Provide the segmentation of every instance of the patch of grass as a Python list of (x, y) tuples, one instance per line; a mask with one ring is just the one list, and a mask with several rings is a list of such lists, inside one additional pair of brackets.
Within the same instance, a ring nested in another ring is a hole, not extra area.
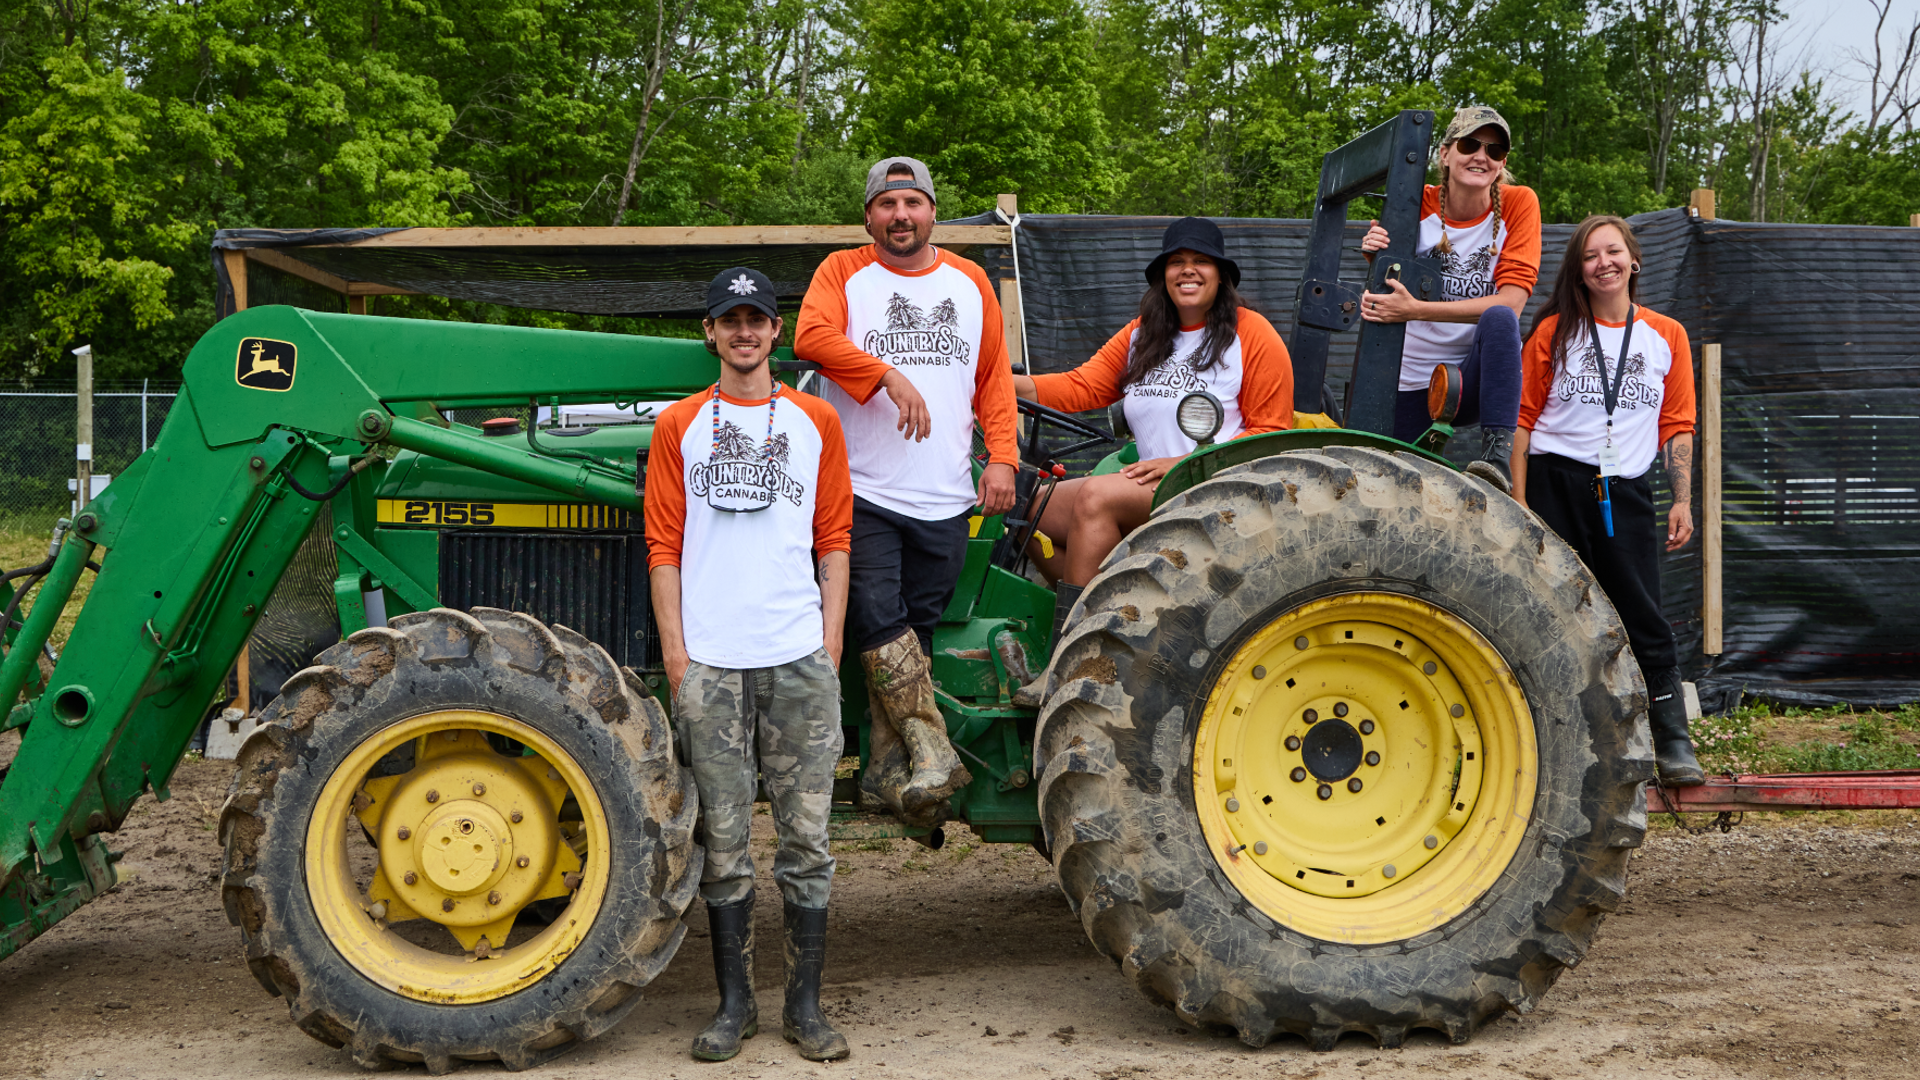
[(1703, 717), (1692, 725), (1695, 745), (1703, 766), (1711, 773), (1841, 772), (1920, 768), (1920, 705), (1908, 705), (1894, 711), (1856, 710), (1848, 706), (1801, 708), (1756, 704), (1743, 707), (1727, 715)]
[[(17, 524), (16, 518), (0, 524), (0, 567), (9, 570), (35, 565), (45, 559), (51, 530), (30, 532), (4, 527)], [(63, 648), (95, 577), (91, 572), (83, 572), (71, 598), (50, 636), (50, 641), (56, 651)], [(24, 619), (37, 599), (37, 593), (23, 604), (18, 617)], [(11, 596), (4, 590), (0, 590), (0, 596)]]

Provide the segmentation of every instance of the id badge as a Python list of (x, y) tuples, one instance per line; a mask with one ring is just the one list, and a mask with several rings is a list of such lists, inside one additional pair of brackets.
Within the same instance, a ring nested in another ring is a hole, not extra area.
[(1621, 474), (1619, 451), (1610, 443), (1603, 446), (1599, 453), (1599, 475), (1607, 477), (1617, 476)]

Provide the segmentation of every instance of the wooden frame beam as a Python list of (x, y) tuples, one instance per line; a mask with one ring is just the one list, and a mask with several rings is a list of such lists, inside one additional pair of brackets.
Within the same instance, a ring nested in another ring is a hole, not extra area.
[(1718, 657), (1724, 650), (1723, 577), (1723, 510), (1722, 381), (1722, 345), (1710, 342), (1701, 347), (1701, 385), (1699, 397), (1699, 427), (1702, 510), (1702, 653)]
[(350, 281), (320, 269), (278, 250), (267, 248), (248, 248), (229, 253), (229, 268), (234, 255), (241, 255), (248, 259), (303, 279), (349, 298), (376, 295), (421, 295), (417, 291), (371, 282)]
[[(824, 245), (857, 246), (872, 242), (862, 225), (815, 226), (601, 227), (563, 226), (522, 226), (450, 228), (415, 228), (376, 236), (348, 244), (310, 246), (321, 247), (402, 248), (593, 247), (646, 246), (739, 246)], [(932, 236), (933, 243), (949, 246), (968, 244), (1010, 245), (1012, 229), (1005, 225), (935, 225)]]

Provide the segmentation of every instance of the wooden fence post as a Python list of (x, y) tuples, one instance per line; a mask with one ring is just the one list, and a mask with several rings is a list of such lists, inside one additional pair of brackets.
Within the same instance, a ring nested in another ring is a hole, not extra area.
[[(1002, 311), (1004, 334), (1008, 356), (1012, 363), (1020, 364), (1025, 360), (1023, 327), (1020, 316), (1020, 299), (1019, 284), (1016, 279), (1010, 277), (1001, 279), (999, 286), (999, 298)], [(1018, 214), (1018, 194), (1001, 193), (997, 197), (997, 207), (1009, 220)]]
[(1717, 656), (1723, 652), (1723, 593), (1722, 490), (1723, 457), (1722, 436), (1722, 346), (1716, 343), (1702, 345), (1702, 371), (1699, 410), (1701, 450), (1700, 456), (1702, 507), (1702, 596), (1703, 654)]
[(1716, 198), (1714, 188), (1697, 188), (1692, 190), (1688, 205), (1690, 214), (1705, 222), (1715, 220), (1715, 204)]

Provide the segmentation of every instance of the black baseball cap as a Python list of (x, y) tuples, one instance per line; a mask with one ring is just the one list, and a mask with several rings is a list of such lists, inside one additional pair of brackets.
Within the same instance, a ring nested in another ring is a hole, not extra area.
[(721, 271), (708, 285), (706, 297), (708, 317), (714, 319), (740, 305), (753, 306), (775, 320), (779, 318), (776, 302), (776, 292), (770, 279), (759, 271), (744, 267), (736, 267)]
[(1163, 235), (1163, 251), (1149, 263), (1145, 271), (1145, 278), (1149, 285), (1163, 283), (1165, 265), (1170, 255), (1181, 249), (1191, 250), (1209, 257), (1224, 269), (1230, 281), (1237, 287), (1242, 279), (1238, 264), (1225, 255), (1223, 233), (1213, 221), (1199, 217), (1184, 217), (1170, 224)]

